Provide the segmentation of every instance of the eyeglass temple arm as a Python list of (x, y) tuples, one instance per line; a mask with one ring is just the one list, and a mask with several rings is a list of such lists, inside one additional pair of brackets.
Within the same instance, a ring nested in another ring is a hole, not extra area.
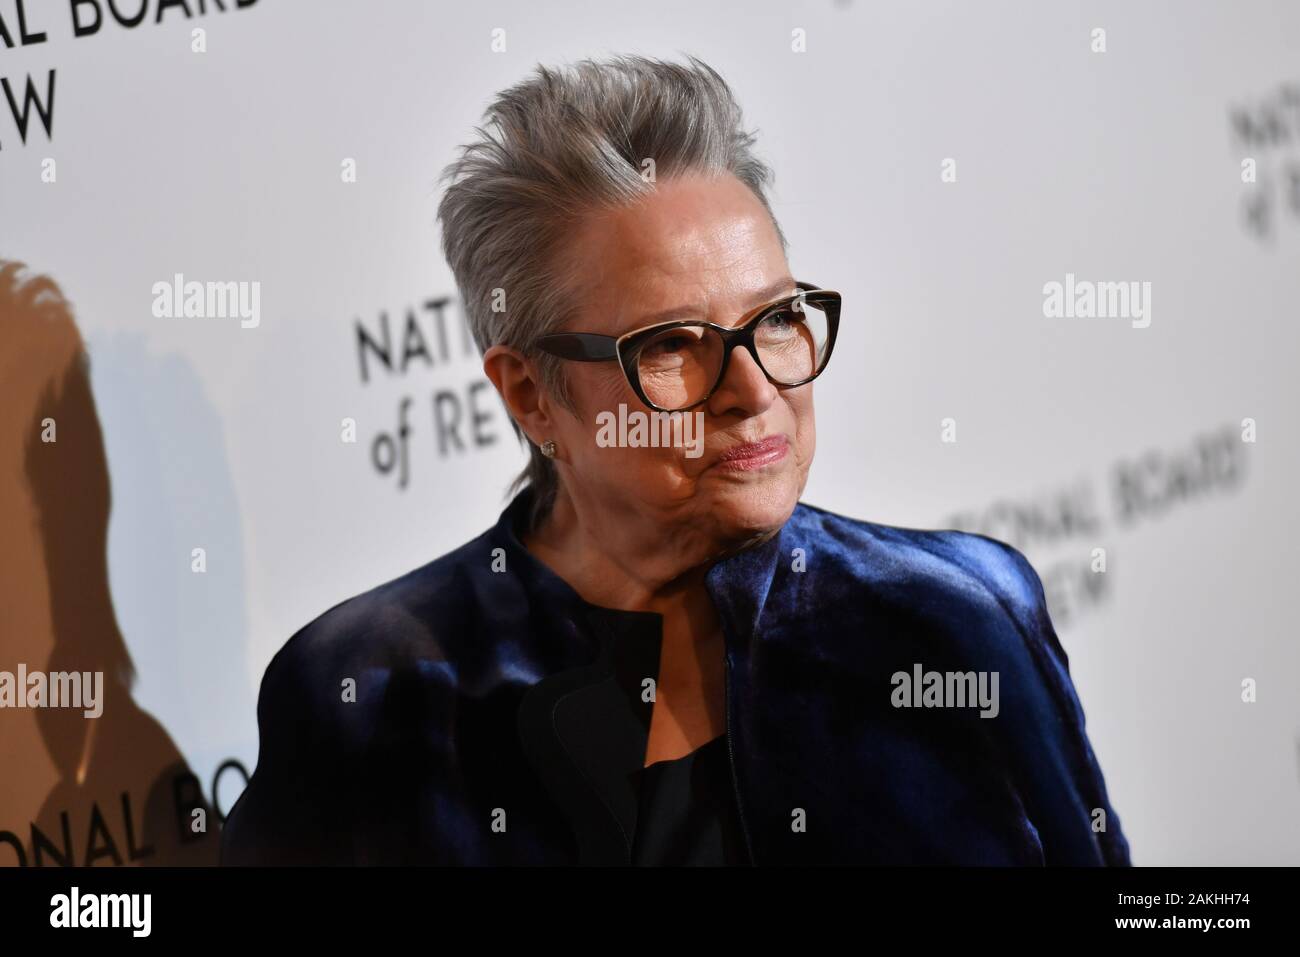
[(578, 361), (604, 361), (618, 358), (616, 337), (587, 333), (558, 333), (540, 337), (537, 342), (538, 346), (547, 352), (558, 357)]

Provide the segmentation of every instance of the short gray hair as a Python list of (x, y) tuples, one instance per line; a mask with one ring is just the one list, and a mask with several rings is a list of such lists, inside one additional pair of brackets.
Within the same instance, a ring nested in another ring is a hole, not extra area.
[[(756, 136), (743, 128), (741, 110), (722, 76), (692, 55), (684, 65), (630, 54), (599, 61), (588, 59), (562, 68), (537, 67), (533, 76), (501, 92), (487, 109), (474, 141), (461, 147), (459, 156), (441, 175), (449, 184), (439, 207), (443, 250), (464, 300), (468, 321), (481, 354), (494, 344), (505, 344), (535, 358), (543, 385), (563, 407), (573, 411), (560, 360), (534, 349), (538, 337), (562, 328), (574, 308), (561, 252), (567, 235), (583, 215), (594, 210), (631, 203), (654, 190), (653, 179), (643, 176), (645, 160), (653, 160), (654, 179), (687, 173), (732, 174), (752, 190), (770, 214), (783, 247), (787, 244), (766, 196), (773, 172), (751, 152)], [(530, 463), (509, 488), (512, 493), (527, 482), (535, 491), (530, 521), (535, 525), (552, 507), (560, 480), (553, 462), (530, 444)], [(517, 437), (526, 440), (517, 422), (511, 420)], [(504, 297), (504, 310), (493, 298)]]

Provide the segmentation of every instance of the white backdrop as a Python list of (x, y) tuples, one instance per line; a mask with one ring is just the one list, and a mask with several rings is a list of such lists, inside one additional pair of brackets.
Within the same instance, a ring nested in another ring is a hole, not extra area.
[[(18, 46), (15, 0), (0, 1), (15, 48), (0, 47), (0, 70), (19, 99), (28, 74), (43, 95), (49, 69), (57, 72), (51, 137), (32, 115), (25, 140), (0, 97), (0, 253), (61, 285), (87, 343), (111, 478), (110, 580), (118, 621), (139, 673), (134, 699), (166, 728), (206, 789), (224, 759), (256, 763), (256, 689), (269, 658), (294, 630), (335, 602), (434, 558), (492, 524), (523, 455), (464, 338), (454, 282), (439, 253), (437, 177), (495, 93), (535, 66), (614, 52), (703, 56), (732, 83), (777, 175), (774, 207), (790, 239), (794, 275), (842, 291), (845, 309), (835, 363), (817, 386), (820, 447), (804, 501), (885, 524), (982, 529), (1020, 545), (1043, 575), (1111, 796), (1139, 864), (1300, 864), (1300, 657), (1290, 605), (1297, 570), (1296, 317), (1300, 276), (1300, 5), (1285, 2), (1155, 3), (589, 3), (261, 2), (187, 19), (179, 6), (128, 30), (108, 15), (97, 34), (74, 38), (69, 3), (26, 3), (27, 28), (47, 41)], [(173, 278), (260, 282), (261, 324), (154, 318), (152, 286)], [(1151, 282), (1151, 322), (1045, 318), (1043, 286), (1070, 273), (1083, 280)], [(409, 309), (433, 359), (361, 373), (357, 328), (401, 342)], [(407, 397), (407, 482), (373, 465), (375, 437), (396, 432)], [(465, 449), (440, 448), (434, 412), (460, 413)], [(0, 828), (21, 832), (36, 807), (5, 798)], [(478, 431), (496, 443), (476, 446), (466, 423), (473, 408), (489, 415)], [(206, 548), (208, 574), (191, 574), (191, 548)], [(37, 760), (20, 769), (29, 781), (56, 776)], [(1104, 577), (1088, 569), (1096, 547), (1108, 550)], [(340, 421), (355, 418), (358, 442), (340, 441)], [(1256, 160), (1257, 182), (1242, 183), (1245, 158)], [(1240, 440), (1245, 418), (1257, 423), (1257, 442)], [(228, 809), (239, 788), (223, 781), (220, 804)], [(1257, 701), (1241, 701), (1245, 678), (1257, 681)], [(957, 442), (940, 441), (946, 418), (955, 419)], [(194, 28), (205, 29), (206, 53), (192, 52)]]

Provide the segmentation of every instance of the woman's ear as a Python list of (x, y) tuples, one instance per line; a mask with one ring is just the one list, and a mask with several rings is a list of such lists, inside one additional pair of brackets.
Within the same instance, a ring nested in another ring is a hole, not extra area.
[(507, 411), (535, 446), (549, 436), (551, 425), (546, 398), (534, 362), (516, 349), (502, 344), (491, 346), (484, 354), (483, 363), (484, 372), (499, 393)]

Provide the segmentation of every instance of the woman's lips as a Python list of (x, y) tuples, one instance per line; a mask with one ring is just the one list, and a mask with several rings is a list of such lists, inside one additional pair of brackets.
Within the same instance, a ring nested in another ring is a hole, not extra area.
[(788, 452), (788, 441), (782, 434), (765, 438), (758, 442), (742, 444), (730, 447), (720, 455), (717, 466), (725, 470), (746, 471), (761, 468), (781, 460)]

